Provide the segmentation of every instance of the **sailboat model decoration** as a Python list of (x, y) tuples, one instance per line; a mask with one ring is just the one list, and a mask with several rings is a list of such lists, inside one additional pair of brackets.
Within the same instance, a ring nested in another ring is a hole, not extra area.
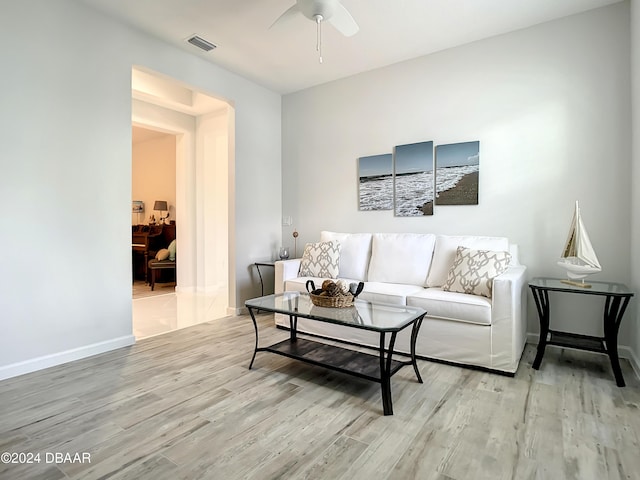
[(561, 282), (571, 285), (587, 288), (592, 286), (584, 282), (584, 278), (589, 275), (600, 272), (602, 269), (594, 250), (585, 227), (581, 219), (579, 206), (577, 201), (576, 201), (574, 214), (566, 243), (562, 253), (561, 260), (556, 263), (567, 270), (568, 279)]

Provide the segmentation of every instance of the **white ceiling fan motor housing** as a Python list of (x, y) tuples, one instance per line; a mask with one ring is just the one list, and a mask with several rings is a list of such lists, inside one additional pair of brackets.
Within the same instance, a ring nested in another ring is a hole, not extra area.
[(333, 15), (338, 4), (338, 0), (297, 0), (297, 4), (299, 9), (303, 14), (306, 17), (317, 22), (317, 16), (321, 16), (321, 21), (329, 20)]

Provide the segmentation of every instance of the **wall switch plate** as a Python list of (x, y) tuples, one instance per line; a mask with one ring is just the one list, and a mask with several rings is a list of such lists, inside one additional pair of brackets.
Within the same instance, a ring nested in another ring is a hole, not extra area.
[(283, 216), (282, 219), (282, 225), (285, 226), (291, 226), (292, 224), (292, 217), (290, 216)]

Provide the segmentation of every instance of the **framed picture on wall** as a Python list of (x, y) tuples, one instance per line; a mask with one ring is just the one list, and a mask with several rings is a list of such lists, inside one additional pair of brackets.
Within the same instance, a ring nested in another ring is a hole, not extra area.
[(433, 215), (434, 185), (434, 167), (433, 140), (419, 143), (396, 146), (394, 150), (394, 208), (395, 216), (418, 216)]
[(132, 201), (132, 213), (143, 213), (144, 211), (144, 202), (142, 201)]
[(377, 155), (364, 157), (359, 157), (358, 162), (359, 194), (359, 210), (363, 211), (386, 210), (391, 210), (393, 207), (393, 165), (392, 154)]
[(478, 205), (479, 169), (479, 141), (440, 145), (436, 146), (436, 205)]

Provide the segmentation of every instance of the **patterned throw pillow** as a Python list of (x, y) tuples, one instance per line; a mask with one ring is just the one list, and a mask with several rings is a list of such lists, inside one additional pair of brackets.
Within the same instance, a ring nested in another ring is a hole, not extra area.
[(337, 278), (339, 271), (340, 245), (338, 242), (330, 241), (329, 242), (309, 243), (305, 245), (304, 253), (300, 265), (299, 276), (310, 277)]
[(456, 256), (445, 283), (442, 287), (442, 291), (449, 291), (483, 296), (491, 298), (493, 278), (503, 273), (507, 270), (511, 257), (509, 252), (481, 250), (475, 250), (459, 246), (457, 249)]

